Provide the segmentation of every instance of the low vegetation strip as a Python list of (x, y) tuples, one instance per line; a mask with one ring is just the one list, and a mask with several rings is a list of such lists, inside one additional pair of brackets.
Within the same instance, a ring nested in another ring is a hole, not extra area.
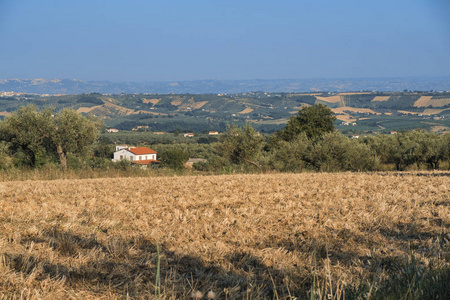
[(448, 296), (450, 207), (449, 172), (428, 173), (388, 173), (378, 174), (344, 173), (324, 174), (320, 173), (132, 178), (7, 182), (0, 183), (0, 295), (10, 298), (55, 299), (72, 298), (135, 299), (185, 299), (212, 291), (217, 299), (318, 299), (387, 298), (424, 299)]

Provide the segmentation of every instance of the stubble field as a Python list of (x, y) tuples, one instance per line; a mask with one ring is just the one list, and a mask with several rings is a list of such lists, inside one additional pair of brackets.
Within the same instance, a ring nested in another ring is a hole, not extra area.
[(450, 186), (449, 173), (372, 174), (339, 173), (331, 174), (288, 174), (162, 177), (0, 182), (0, 299), (187, 299), (191, 298), (244, 299), (340, 299), (362, 298), (423, 299), (449, 296), (446, 283), (450, 280)]

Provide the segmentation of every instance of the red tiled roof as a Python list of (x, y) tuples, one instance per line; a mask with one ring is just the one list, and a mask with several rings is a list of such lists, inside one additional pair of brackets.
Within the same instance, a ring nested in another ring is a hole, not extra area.
[(131, 163), (136, 164), (143, 165), (147, 165), (156, 163), (160, 163), (159, 162), (158, 160), (154, 160), (150, 159), (151, 160), (141, 160), (131, 161)]
[(136, 155), (154, 154), (157, 154), (157, 152), (147, 147), (137, 147), (135, 148), (129, 148), (128, 151), (129, 151)]

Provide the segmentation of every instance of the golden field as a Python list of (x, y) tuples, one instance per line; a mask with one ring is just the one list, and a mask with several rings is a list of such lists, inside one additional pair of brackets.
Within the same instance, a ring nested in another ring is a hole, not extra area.
[(0, 182), (0, 299), (187, 299), (193, 298), (236, 299), (326, 299), (379, 298), (389, 294), (389, 287), (406, 283), (405, 299), (414, 299), (413, 281), (421, 276), (425, 278), (419, 292), (426, 292), (425, 275), (430, 271), (437, 285), (449, 273), (450, 185), (449, 172), (431, 173), (383, 173), (373, 174), (339, 173), (325, 174), (319, 173), (126, 178)]

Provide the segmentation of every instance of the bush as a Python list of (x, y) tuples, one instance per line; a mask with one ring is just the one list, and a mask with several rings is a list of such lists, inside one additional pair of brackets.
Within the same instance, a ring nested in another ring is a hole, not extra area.
[(188, 161), (189, 157), (188, 153), (180, 149), (181, 150), (166, 150), (165, 152), (161, 153), (160, 158), (161, 165), (162, 167), (166, 167), (175, 170), (180, 170), (184, 169), (184, 164)]

